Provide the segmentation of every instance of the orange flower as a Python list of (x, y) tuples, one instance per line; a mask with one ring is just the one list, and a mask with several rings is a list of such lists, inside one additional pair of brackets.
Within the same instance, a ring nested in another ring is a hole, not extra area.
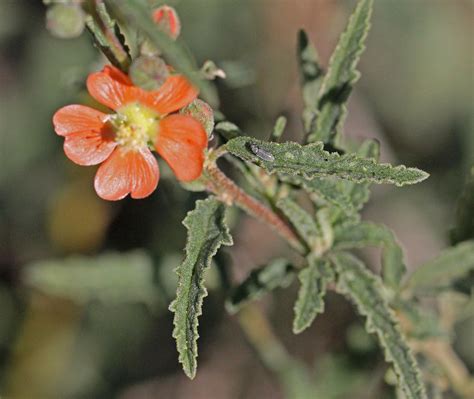
[(108, 200), (120, 200), (130, 193), (132, 198), (145, 198), (156, 189), (159, 178), (158, 162), (149, 149), (154, 149), (169, 165), (178, 179), (184, 182), (192, 181), (201, 175), (204, 161), (203, 152), (207, 145), (207, 135), (202, 125), (191, 116), (177, 114), (167, 115), (187, 105), (197, 97), (197, 90), (181, 75), (170, 75), (163, 85), (155, 91), (146, 91), (133, 85), (129, 77), (113, 66), (107, 66), (100, 72), (90, 74), (87, 80), (87, 87), (90, 94), (94, 99), (115, 111), (115, 113), (107, 114), (83, 105), (68, 105), (58, 110), (53, 117), (53, 122), (56, 133), (65, 138), (64, 147), (65, 154), (75, 163), (81, 165), (96, 165), (102, 163), (96, 174), (94, 184), (97, 194), (102, 198)]

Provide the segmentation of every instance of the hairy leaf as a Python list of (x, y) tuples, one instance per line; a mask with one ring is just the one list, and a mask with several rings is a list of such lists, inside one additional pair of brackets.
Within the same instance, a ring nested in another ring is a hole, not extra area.
[(296, 176), (284, 175), (280, 175), (281, 180), (301, 187), (310, 194), (313, 194), (317, 201), (322, 200), (327, 203), (338, 206), (345, 214), (354, 214), (355, 209), (348, 194), (345, 191), (344, 187), (340, 183), (342, 182), (334, 178), (315, 178), (311, 180)]
[(205, 100), (213, 107), (218, 106), (218, 99), (214, 87), (210, 85), (208, 81), (201, 79), (201, 75), (194, 64), (186, 49), (180, 44), (172, 39), (165, 33), (157, 28), (151, 17), (151, 11), (143, 0), (117, 0), (116, 5), (134, 27), (145, 34), (149, 39), (161, 52), (172, 66), (179, 72), (183, 73), (200, 91)]
[(276, 121), (271, 135), (271, 141), (279, 141), (285, 129), (287, 122), (287, 118), (283, 116), (279, 116)]
[(165, 299), (158, 297), (158, 292), (153, 284), (153, 265), (151, 260), (144, 252), (137, 251), (126, 253), (108, 253), (95, 257), (76, 256), (60, 260), (45, 260), (29, 264), (22, 271), (22, 278), (24, 283), (37, 289), (47, 294), (67, 298), (79, 304), (86, 304), (91, 302), (112, 303), (125, 303), (129, 302), (144, 303), (154, 306)]
[(174, 327), (173, 336), (176, 340), (180, 361), (186, 374), (190, 378), (195, 378), (197, 363), (198, 316), (202, 315), (202, 302), (207, 293), (203, 283), (204, 273), (209, 266), (213, 257), (221, 245), (232, 245), (232, 239), (225, 221), (225, 206), (216, 199), (211, 197), (205, 200), (196, 201), (196, 208), (188, 213), (183, 222), (188, 231), (185, 261), (177, 268), (178, 284), (176, 299), (170, 304), (170, 309), (174, 314)]
[(245, 280), (234, 289), (226, 302), (226, 307), (230, 313), (235, 313), (245, 304), (251, 301), (258, 299), (268, 292), (280, 287), (286, 287), (292, 282), (295, 275), (295, 268), (285, 259), (275, 259), (268, 264), (252, 271)]
[(324, 74), (323, 70), (319, 63), (319, 59), (316, 48), (314, 46), (311, 42), (307, 34), (303, 29), (298, 32), (298, 41), (297, 52), (301, 85), (304, 104), (303, 119), (304, 128), (306, 133), (310, 132), (312, 122), (315, 120), (317, 112), (318, 96)]
[(404, 337), (400, 331), (398, 324), (382, 293), (383, 287), (379, 279), (363, 265), (361, 261), (348, 253), (342, 252), (332, 254), (331, 259), (334, 264), (338, 277), (337, 290), (347, 296), (356, 306), (360, 314), (367, 318), (366, 326), (368, 331), (376, 334), (380, 343), (384, 350), (386, 360), (392, 363), (400, 385), (408, 399), (427, 399), (425, 389), (420, 377), (420, 373), (415, 359)]
[(308, 142), (322, 141), (326, 143), (334, 143), (336, 135), (342, 124), (346, 113), (345, 105), (354, 84), (359, 79), (359, 74), (356, 68), (361, 54), (365, 47), (364, 44), (370, 26), (370, 22), (373, 0), (361, 0), (357, 6), (349, 21), (348, 26), (341, 36), (337, 46), (330, 60), (328, 71), (323, 81), (319, 95), (318, 106), (319, 111), (316, 122), (307, 138)]
[(213, 129), (217, 132), (227, 141), (241, 135), (241, 132), (238, 126), (228, 121), (224, 121), (217, 123)]
[[(360, 210), (363, 206), (368, 200), (370, 196), (370, 182), (359, 183), (347, 182), (343, 182), (344, 190), (350, 198), (353, 206), (355, 210)], [(379, 149), (379, 141), (372, 139), (367, 139), (360, 145), (356, 152), (356, 155), (363, 158), (370, 158), (378, 161), (380, 152)]]
[(324, 297), (326, 293), (327, 284), (334, 279), (334, 274), (327, 260), (310, 255), (308, 258), (308, 266), (299, 273), (299, 278), (301, 285), (298, 293), (298, 297), (294, 307), (293, 333), (297, 334), (301, 332), (311, 325), (317, 314), (324, 312)]
[(462, 241), (474, 238), (474, 166), (470, 172), (462, 193), (458, 201), (455, 218), (456, 222), (455, 226), (451, 231), (451, 240), (454, 245)]
[(290, 221), (295, 228), (299, 235), (307, 244), (310, 248), (314, 248), (318, 237), (320, 234), (318, 227), (312, 216), (292, 199), (288, 198), (282, 198), (277, 203), (277, 207), (281, 209), (285, 215)]
[(334, 248), (341, 249), (362, 248), (368, 246), (380, 246), (383, 248), (382, 255), (382, 274), (384, 283), (393, 289), (397, 291), (402, 278), (406, 271), (406, 267), (403, 260), (403, 253), (392, 231), (387, 226), (366, 222), (362, 222), (355, 224), (338, 225), (334, 230), (335, 237), (334, 244)]
[[(92, 35), (95, 44), (103, 53), (112, 64), (123, 71), (127, 71), (130, 65), (131, 61), (130, 55), (122, 51), (116, 46), (112, 46), (110, 42), (106, 36), (97, 22), (89, 14), (85, 18), (85, 22), (87, 27), (89, 31)], [(108, 27), (108, 28), (118, 32), (118, 26), (113, 21), (113, 25)]]
[(474, 240), (463, 242), (454, 247), (446, 249), (436, 258), (422, 265), (413, 272), (406, 284), (406, 288), (415, 292), (420, 290), (427, 291), (433, 291), (451, 286), (457, 280), (467, 275), (469, 272), (474, 270)]
[(408, 168), (404, 166), (394, 166), (387, 164), (378, 164), (374, 159), (361, 158), (354, 154), (339, 155), (338, 153), (330, 153), (324, 150), (322, 143), (314, 143), (303, 146), (294, 142), (278, 143), (266, 142), (249, 137), (243, 136), (230, 140), (226, 145), (228, 151), (244, 160), (255, 163), (263, 167), (266, 171), (300, 176), (309, 179), (319, 177), (332, 176), (357, 182), (392, 183), (398, 186), (417, 183), (427, 178), (427, 173), (415, 168)]

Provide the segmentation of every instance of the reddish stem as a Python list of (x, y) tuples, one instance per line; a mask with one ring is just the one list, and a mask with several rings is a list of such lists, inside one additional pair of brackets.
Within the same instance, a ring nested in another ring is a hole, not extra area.
[(222, 201), (228, 205), (236, 205), (248, 213), (271, 227), (295, 249), (300, 253), (304, 253), (304, 249), (295, 234), (282, 218), (266, 206), (253, 197), (248, 194), (227, 177), (214, 163), (207, 166), (206, 171), (209, 178), (207, 189), (218, 197)]

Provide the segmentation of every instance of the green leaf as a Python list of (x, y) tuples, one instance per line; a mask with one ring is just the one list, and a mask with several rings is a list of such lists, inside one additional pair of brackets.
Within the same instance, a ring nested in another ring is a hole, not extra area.
[(326, 293), (327, 284), (334, 279), (334, 274), (327, 260), (310, 255), (308, 258), (308, 266), (299, 272), (299, 278), (301, 285), (298, 293), (298, 297), (294, 307), (293, 333), (297, 334), (301, 332), (311, 325), (317, 314), (324, 312), (324, 297)]
[(153, 265), (151, 260), (144, 252), (135, 251), (126, 253), (108, 253), (94, 257), (76, 256), (59, 260), (45, 260), (32, 263), (23, 268), (22, 273), (23, 282), (27, 285), (50, 295), (66, 298), (83, 305), (93, 302), (99, 302), (107, 304), (124, 303), (144, 303), (153, 307), (160, 304), (164, 305), (164, 299), (160, 297), (157, 289), (153, 284)]
[(238, 126), (231, 122), (227, 121), (224, 121), (217, 123), (214, 128), (214, 130), (218, 133), (227, 141), (232, 139), (241, 135), (241, 132)]
[(310, 194), (313, 194), (312, 199), (318, 202), (322, 200), (323, 201), (330, 204), (335, 205), (341, 209), (346, 214), (353, 214), (355, 210), (350, 198), (345, 191), (343, 185), (341, 185), (341, 181), (331, 177), (323, 178), (315, 178), (311, 180), (300, 177), (285, 175), (280, 175), (281, 180), (301, 187)]
[(246, 161), (252, 162), (262, 167), (269, 172), (274, 172), (299, 176), (309, 179), (320, 177), (332, 176), (357, 182), (392, 183), (398, 186), (417, 183), (424, 180), (428, 177), (427, 173), (415, 168), (408, 168), (404, 166), (394, 166), (387, 164), (378, 164), (375, 160), (358, 157), (354, 154), (339, 155), (338, 153), (330, 153), (324, 150), (321, 142), (309, 144), (303, 146), (294, 142), (278, 143), (266, 142), (249, 137), (241, 136), (230, 140), (226, 145), (229, 152)]
[(275, 259), (268, 264), (252, 271), (244, 281), (234, 288), (230, 296), (226, 302), (226, 308), (231, 313), (235, 313), (242, 308), (243, 305), (260, 298), (267, 293), (279, 287), (287, 287), (292, 282), (295, 275), (295, 268), (285, 259)]
[(316, 223), (311, 215), (293, 200), (287, 197), (277, 201), (277, 207), (282, 210), (285, 215), (290, 221), (295, 228), (300, 237), (306, 242), (309, 248), (314, 248), (317, 240), (320, 235), (320, 232)]
[(338, 277), (337, 290), (349, 298), (356, 306), (360, 314), (366, 317), (366, 327), (368, 332), (376, 334), (380, 343), (384, 350), (386, 360), (392, 363), (400, 385), (408, 399), (423, 399), (427, 398), (416, 361), (405, 339), (400, 330), (393, 312), (389, 307), (383, 295), (383, 287), (379, 279), (363, 265), (361, 261), (348, 253), (341, 252), (332, 254), (331, 259), (334, 264)]
[(322, 141), (326, 143), (334, 143), (336, 136), (342, 125), (346, 112), (345, 104), (352, 90), (353, 85), (358, 79), (360, 74), (356, 69), (360, 56), (365, 47), (364, 44), (370, 25), (373, 0), (361, 0), (357, 6), (349, 21), (347, 28), (341, 36), (337, 46), (331, 57), (327, 73), (323, 81), (321, 89), (319, 94), (318, 105), (319, 112), (317, 118), (316, 123), (307, 138), (308, 142)]
[(310, 41), (307, 34), (303, 29), (298, 32), (298, 41), (297, 52), (301, 85), (304, 104), (303, 119), (304, 129), (306, 133), (310, 132), (312, 122), (315, 120), (317, 112), (318, 96), (324, 74), (323, 70), (319, 63), (319, 58), (316, 49)]
[(462, 193), (458, 201), (455, 218), (455, 226), (451, 231), (451, 242), (454, 244), (470, 239), (474, 239), (474, 167), (471, 169)]
[(285, 129), (287, 122), (287, 118), (283, 116), (279, 116), (276, 121), (271, 135), (271, 141), (279, 141)]
[(434, 291), (449, 287), (457, 280), (463, 277), (474, 270), (474, 240), (463, 242), (454, 247), (446, 249), (436, 258), (422, 265), (414, 271), (407, 282), (405, 288), (413, 292), (424, 291)]
[(117, 0), (116, 5), (127, 18), (132, 26), (145, 34), (152, 44), (159, 48), (161, 52), (172, 66), (179, 72), (183, 73), (200, 91), (203, 98), (214, 108), (218, 106), (218, 99), (214, 87), (209, 84), (209, 82), (201, 78), (201, 74), (197, 69), (184, 46), (173, 40), (165, 33), (157, 28), (156, 24), (152, 21), (150, 9), (143, 0)]
[(384, 283), (393, 289), (397, 291), (401, 280), (406, 271), (406, 267), (403, 260), (403, 253), (392, 231), (387, 226), (366, 222), (361, 223), (340, 225), (335, 227), (334, 232), (335, 237), (334, 242), (334, 248), (339, 249), (344, 249), (361, 248), (369, 246), (380, 246), (383, 248), (382, 255), (382, 274)]
[[(344, 190), (350, 198), (352, 204), (355, 210), (360, 210), (363, 206), (368, 200), (370, 196), (370, 182), (360, 183), (347, 182), (343, 182)], [(380, 148), (379, 141), (372, 139), (367, 139), (360, 145), (356, 152), (356, 155), (363, 158), (370, 158), (375, 160), (373, 161), (378, 161), (380, 153), (379, 146)]]
[(179, 359), (187, 376), (191, 379), (195, 377), (197, 366), (197, 360), (198, 318), (202, 313), (203, 298), (207, 295), (207, 291), (203, 284), (204, 273), (209, 266), (213, 257), (221, 245), (232, 245), (232, 239), (225, 221), (225, 206), (215, 198), (211, 197), (205, 200), (196, 201), (196, 208), (188, 213), (183, 222), (188, 231), (188, 237), (186, 247), (186, 257), (182, 264), (177, 268), (178, 284), (176, 299), (170, 304), (170, 309), (174, 314), (174, 327), (173, 336), (176, 340), (179, 354)]

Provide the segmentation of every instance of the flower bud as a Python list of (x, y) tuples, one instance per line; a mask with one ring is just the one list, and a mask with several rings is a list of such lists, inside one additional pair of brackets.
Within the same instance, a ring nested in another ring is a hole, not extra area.
[(168, 77), (169, 75), (169, 70), (165, 62), (160, 57), (146, 56), (141, 56), (133, 61), (129, 71), (129, 75), (134, 84), (146, 90), (155, 90), (162, 86)]
[(59, 38), (66, 39), (78, 37), (83, 31), (85, 24), (85, 15), (79, 4), (72, 4), (74, 3), (66, 4), (57, 3), (48, 7), (46, 15), (46, 26), (51, 34)]
[(176, 10), (172, 7), (164, 5), (159, 7), (153, 11), (153, 19), (159, 28), (174, 40), (179, 36), (181, 29), (181, 24), (178, 16)]
[(214, 128), (214, 116), (213, 111), (210, 105), (200, 99), (196, 99), (185, 107), (180, 110), (180, 114), (188, 115), (193, 117), (201, 123), (207, 133), (208, 137), (210, 137)]

